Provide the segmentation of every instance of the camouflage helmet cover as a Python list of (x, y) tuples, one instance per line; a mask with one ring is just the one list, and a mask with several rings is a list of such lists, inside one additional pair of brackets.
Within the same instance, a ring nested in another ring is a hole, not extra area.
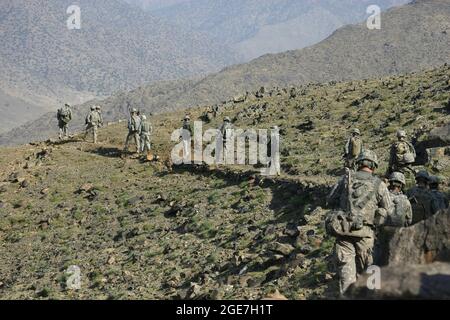
[(359, 129), (357, 128), (353, 128), (351, 131), (352, 134), (355, 134), (360, 135), (361, 134)]
[(432, 185), (438, 185), (442, 182), (442, 178), (435, 176), (430, 176), (429, 179), (429, 183)]
[(228, 116), (224, 118), (224, 122), (231, 122), (230, 116), (229, 118)]
[(148, 118), (144, 115), (141, 116), (142, 120), (146, 120)]
[(91, 106), (90, 110), (92, 111), (96, 110), (96, 107), (95, 106)]
[(402, 130), (398, 130), (397, 133), (397, 138), (406, 138), (407, 136), (406, 131)]
[(365, 150), (359, 155), (356, 161), (358, 164), (365, 160), (366, 160), (370, 161), (374, 163), (377, 168), (378, 166), (378, 158), (374, 151), (369, 150)]
[(137, 113), (137, 109), (136, 108), (132, 108), (131, 111), (131, 113)]
[(190, 120), (190, 116), (188, 115), (187, 114), (184, 118), (184, 120)]
[(94, 108), (96, 108), (96, 110), (101, 110), (101, 106), (98, 105)]
[(400, 182), (404, 187), (406, 184), (406, 180), (404, 174), (400, 172), (393, 172), (389, 178), (389, 181), (394, 182)]

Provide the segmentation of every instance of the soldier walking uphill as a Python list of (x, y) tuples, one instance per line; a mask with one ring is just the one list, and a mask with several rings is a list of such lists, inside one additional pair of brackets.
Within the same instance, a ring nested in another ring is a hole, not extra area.
[(434, 176), (430, 176), (429, 183), (430, 191), (437, 205), (438, 210), (446, 210), (449, 206), (449, 201), (445, 195), (439, 190), (440, 184), (442, 183), (442, 179), (438, 177)]
[(98, 113), (98, 109), (96, 106), (92, 106), (90, 111), (85, 120), (86, 126), (86, 130), (84, 138), (85, 141), (87, 137), (92, 132), (93, 142), (95, 144), (97, 143), (98, 131), (99, 126), (101, 126), (102, 122), (102, 120), (99, 111)]
[(130, 110), (130, 117), (128, 121), (128, 133), (125, 144), (124, 151), (128, 152), (129, 147), (130, 139), (133, 139), (136, 145), (136, 152), (139, 153), (141, 148), (140, 147), (140, 138), (139, 133), (141, 122), (140, 118), (137, 114), (137, 110), (134, 108)]
[(429, 218), (439, 210), (439, 206), (436, 200), (430, 191), (429, 186), (430, 177), (428, 173), (422, 170), (416, 174), (416, 186), (409, 190), (408, 189), (407, 195), (410, 201), (412, 206), (413, 214), (412, 225)]
[(141, 115), (141, 122), (139, 131), (140, 135), (140, 142), (141, 152), (150, 152), (151, 148), (151, 141), (150, 137), (153, 131), (150, 121), (148, 121), (146, 116), (145, 115)]
[(397, 137), (398, 141), (391, 146), (390, 157), (388, 172), (389, 175), (395, 172), (400, 172), (404, 174), (409, 171), (409, 172), (414, 173), (414, 170), (410, 167), (415, 161), (416, 156), (416, 152), (414, 147), (407, 139), (407, 135), (405, 131), (399, 130), (397, 133)]
[(351, 136), (348, 140), (345, 146), (344, 151), (345, 167), (350, 169), (353, 170), (355, 169), (355, 161), (360, 154), (363, 150), (363, 143), (360, 137), (360, 130), (356, 128), (351, 131)]
[(378, 229), (378, 232), (376, 236), (376, 242), (374, 252), (374, 260), (376, 265), (387, 265), (389, 256), (390, 242), (397, 229), (411, 225), (412, 221), (412, 207), (406, 195), (404, 195), (403, 190), (406, 184), (405, 176), (399, 172), (394, 172), (389, 178), (389, 189), (393, 204), (392, 210), (388, 215), (382, 227)]
[(356, 160), (357, 173), (347, 169), (347, 173), (333, 189), (328, 198), (328, 203), (333, 209), (326, 218), (326, 227), (327, 233), (335, 237), (335, 257), (339, 276), (340, 292), (344, 294), (348, 287), (357, 280), (357, 276), (366, 270), (373, 262), (373, 252), (376, 227), (384, 222), (388, 214), (392, 211), (393, 205), (390, 194), (385, 183), (373, 174), (378, 166), (378, 159), (376, 154), (369, 150), (364, 150)]
[(69, 137), (68, 126), (69, 123), (72, 119), (72, 112), (69, 104), (65, 104), (62, 108), (58, 109), (57, 114), (58, 123), (59, 131), (59, 139), (62, 140), (63, 138), (67, 138)]
[(407, 196), (403, 192), (406, 185), (406, 181), (405, 177), (402, 173), (398, 172), (393, 172), (389, 178), (389, 191), (390, 191), (394, 206), (392, 213), (389, 215), (385, 225), (395, 227), (406, 227), (412, 225), (412, 209), (411, 204)]

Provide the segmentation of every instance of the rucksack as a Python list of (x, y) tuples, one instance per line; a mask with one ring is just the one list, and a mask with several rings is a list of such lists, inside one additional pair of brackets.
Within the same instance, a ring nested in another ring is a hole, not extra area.
[(346, 173), (345, 186), (344, 190), (347, 205), (346, 209), (334, 210), (330, 212), (325, 222), (326, 229), (329, 234), (333, 236), (343, 236), (364, 237), (368, 237), (366, 225), (373, 224), (373, 221), (367, 221), (375, 217), (366, 217), (364, 211), (369, 203), (376, 197), (377, 192), (382, 180), (371, 177), (370, 179), (357, 179), (353, 181), (350, 170), (347, 168)]

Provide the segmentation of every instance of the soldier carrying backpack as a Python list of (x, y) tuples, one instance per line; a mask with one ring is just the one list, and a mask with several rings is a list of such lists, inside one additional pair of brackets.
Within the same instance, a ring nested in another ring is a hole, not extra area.
[(66, 103), (62, 108), (58, 109), (57, 114), (58, 123), (59, 131), (59, 139), (67, 138), (69, 137), (68, 126), (69, 123), (72, 119), (72, 112), (70, 108), (70, 105)]
[(373, 174), (378, 166), (378, 159), (375, 153), (369, 150), (364, 150), (356, 160), (356, 166), (358, 171), (353, 173), (348, 168), (346, 174), (333, 189), (327, 199), (329, 205), (334, 209), (328, 214), (325, 224), (327, 233), (336, 238), (335, 253), (339, 278), (340, 291), (343, 295), (350, 285), (356, 281), (358, 275), (365, 271), (373, 262), (373, 250), (375, 238), (375, 229), (382, 224), (393, 208), (393, 203), (386, 184)]

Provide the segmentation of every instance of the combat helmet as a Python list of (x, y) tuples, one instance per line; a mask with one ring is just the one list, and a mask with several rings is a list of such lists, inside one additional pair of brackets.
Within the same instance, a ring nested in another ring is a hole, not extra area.
[(230, 116), (229, 118), (228, 116), (224, 118), (224, 122), (231, 122)]
[(101, 106), (97, 105), (95, 108), (95, 109), (100, 111), (101, 110)]
[(421, 180), (423, 180), (427, 182), (427, 184), (430, 180), (430, 177), (427, 171), (423, 170), (419, 170), (421, 171), (417, 172), (415, 177), (416, 181)]
[(147, 120), (147, 117), (144, 115), (141, 116), (142, 120)]
[(364, 150), (358, 157), (356, 161), (357, 164), (360, 164), (365, 161), (369, 161), (373, 163), (375, 168), (377, 168), (379, 164), (377, 155), (373, 151), (369, 150)]
[(398, 130), (397, 133), (397, 138), (406, 138), (407, 136), (406, 131), (402, 130)]
[(131, 111), (131, 113), (137, 113), (137, 109), (136, 108), (132, 108)]
[(96, 110), (96, 107), (95, 106), (91, 106), (90, 109), (92, 111)]
[(406, 180), (404, 174), (400, 172), (393, 172), (389, 178), (389, 181), (392, 182), (398, 182), (402, 184), (404, 187), (406, 184)]
[(188, 115), (187, 114), (184, 118), (184, 120), (190, 120), (190, 116)]
[(351, 131), (352, 134), (361, 135), (361, 133), (359, 129), (357, 128), (353, 128)]

